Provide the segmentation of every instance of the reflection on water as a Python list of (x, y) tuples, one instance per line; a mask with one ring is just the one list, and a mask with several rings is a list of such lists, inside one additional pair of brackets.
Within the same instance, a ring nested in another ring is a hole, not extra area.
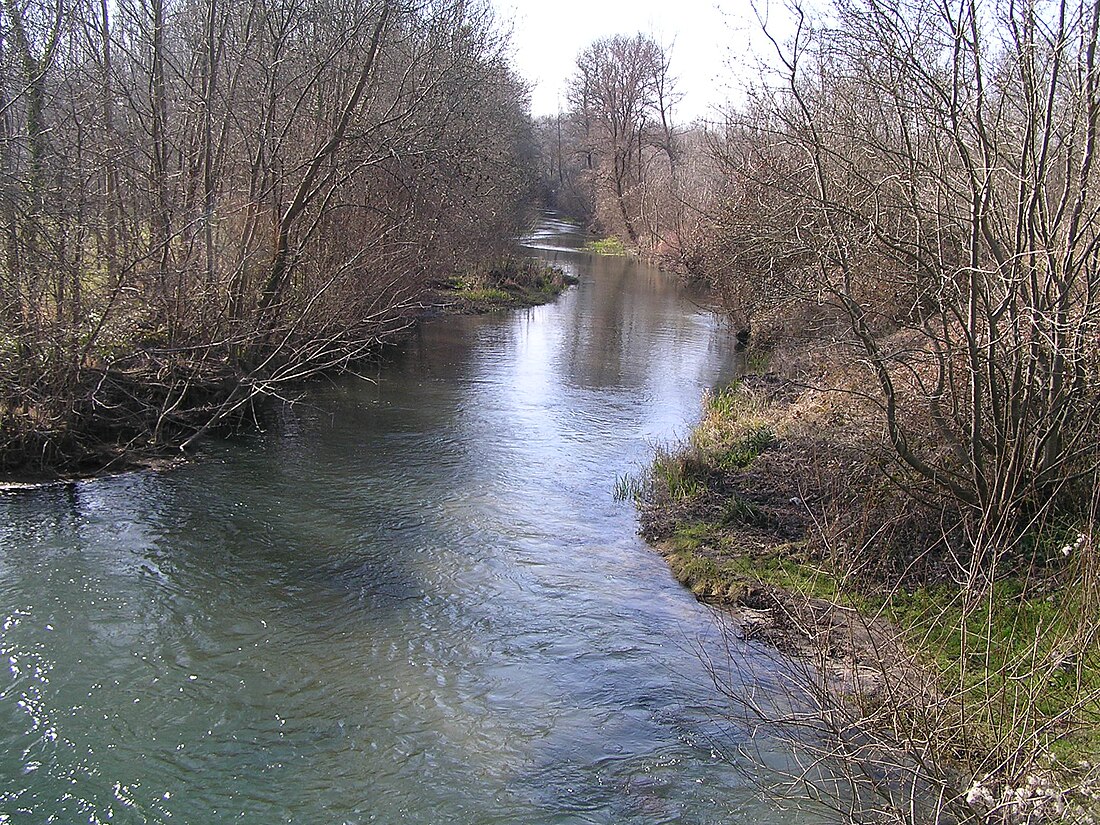
[[(582, 282), (552, 305), (501, 316), (451, 319), (426, 324), (374, 382), (355, 378), (316, 387), (307, 401), (282, 411), (279, 432), (208, 445), (200, 461), (172, 470), (0, 493), (0, 647), (10, 670), (0, 682), (0, 822), (501, 823), (785, 821), (722, 755), (751, 734), (728, 721), (699, 654), (720, 643), (713, 616), (672, 580), (662, 560), (635, 537), (634, 512), (611, 497), (615, 477), (641, 467), (653, 442), (681, 434), (698, 411), (701, 391), (732, 373), (733, 339), (712, 315), (695, 307), (670, 278), (628, 260), (580, 254), (567, 226), (549, 221), (527, 242), (544, 257), (579, 274)], [(767, 685), (767, 665), (752, 676)]]

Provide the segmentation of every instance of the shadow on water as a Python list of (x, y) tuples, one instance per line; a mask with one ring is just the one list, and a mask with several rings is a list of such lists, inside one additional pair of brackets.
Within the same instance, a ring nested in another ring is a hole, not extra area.
[(734, 374), (733, 338), (712, 315), (696, 307), (669, 277), (634, 262), (579, 253), (580, 233), (549, 221), (526, 243), (579, 274), (582, 282), (551, 305), (498, 316), (441, 319), (424, 325), (374, 382), (353, 378), (315, 387), (306, 401), (285, 410), (278, 432), (207, 444), (202, 460), (173, 469), (0, 494), (0, 607), (8, 677), (0, 682), (0, 821), (23, 822), (449, 822), (474, 823), (811, 821), (763, 802), (723, 753), (740, 741), (782, 759), (782, 749), (760, 732), (726, 721), (701, 651), (721, 652), (720, 620), (672, 580), (662, 560), (637, 538), (634, 512), (612, 498), (614, 479), (646, 462), (652, 442), (677, 437), (697, 415), (702, 390)]

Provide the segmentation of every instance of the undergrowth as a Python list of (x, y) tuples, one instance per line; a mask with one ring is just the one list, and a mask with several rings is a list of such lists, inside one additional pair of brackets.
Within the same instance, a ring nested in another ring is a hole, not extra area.
[[(1093, 516), (1088, 512), (1027, 534), (1009, 551), (1003, 551), (990, 577), (967, 577), (967, 555), (941, 551), (924, 572), (906, 579), (890, 577), (900, 566), (887, 564), (860, 565), (867, 553), (896, 553), (902, 561), (926, 555), (905, 530), (875, 545), (877, 530), (868, 531), (865, 545), (848, 533), (836, 534), (838, 507), (859, 510), (848, 524), (902, 511), (911, 520), (932, 519), (934, 512), (897, 489), (877, 484), (855, 490), (877, 476), (850, 469), (839, 481), (833, 473), (851, 463), (825, 463), (827, 484), (812, 476), (798, 479), (815, 513), (798, 540), (783, 535), (784, 517), (775, 504), (783, 470), (809, 465), (796, 461), (809, 433), (820, 443), (849, 436), (816, 424), (811, 415), (755, 391), (750, 381), (706, 394), (701, 421), (683, 445), (657, 448), (648, 474), (621, 487), (639, 502), (647, 535), (661, 546), (676, 576), (700, 598), (739, 605), (765, 587), (795, 598), (826, 604), (875, 630), (868, 638), (890, 638), (891, 659), (874, 646), (855, 655), (864, 670), (877, 671), (883, 680), (915, 681), (921, 690), (888, 688), (874, 694), (879, 705), (868, 714), (894, 730), (883, 739), (866, 729), (863, 734), (901, 752), (920, 747), (905, 758), (922, 760), (955, 801), (982, 821), (1018, 821), (1029, 810), (1027, 822), (1058, 821), (1065, 811), (1084, 812), (1090, 804), (1086, 792), (1100, 757), (1100, 570)], [(901, 648), (907, 668), (918, 667), (929, 677), (913, 680), (893, 667)], [(798, 421), (800, 440), (789, 437), (790, 421)], [(847, 496), (841, 505), (830, 501), (839, 489)], [(758, 465), (764, 454), (775, 454), (764, 469)]]
[(941, 688), (967, 709), (967, 740), (958, 744), (963, 752), (976, 747), (993, 751), (1007, 731), (1068, 763), (1095, 759), (1100, 751), (1100, 673), (1096, 627), (1097, 585), (1086, 559), (1068, 562), (1060, 580), (1044, 582), (1013, 576), (996, 581), (978, 593), (944, 585), (893, 591), (883, 598), (873, 593), (860, 593), (857, 600), (866, 614), (880, 613), (902, 632), (905, 640), (938, 675)]
[(451, 277), (442, 286), (452, 302), (453, 308), (466, 312), (487, 312), (493, 310), (537, 305), (548, 302), (561, 293), (567, 286), (576, 282), (576, 278), (567, 274), (563, 270), (533, 259), (507, 257), (488, 269)]

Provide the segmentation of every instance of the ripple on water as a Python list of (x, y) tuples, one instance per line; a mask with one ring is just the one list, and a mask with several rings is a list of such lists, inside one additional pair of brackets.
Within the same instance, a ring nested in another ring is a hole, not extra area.
[[(781, 821), (713, 745), (747, 741), (750, 731), (728, 723), (699, 650), (720, 656), (725, 647), (712, 617), (670, 578), (662, 560), (637, 540), (633, 510), (611, 499), (614, 478), (643, 464), (653, 439), (672, 439), (698, 411), (700, 392), (728, 374), (732, 360), (725, 331), (689, 303), (673, 280), (628, 260), (546, 251), (543, 258), (578, 270), (583, 282), (552, 305), (502, 316), (452, 319), (424, 326), (375, 385), (354, 380), (315, 390), (307, 403), (283, 410), (280, 433), (208, 443), (205, 458), (175, 469), (0, 494), (0, 650), (10, 669), (0, 685), (0, 822), (205, 822), (614, 823)], [(523, 242), (564, 250), (584, 240), (571, 225), (549, 222)]]

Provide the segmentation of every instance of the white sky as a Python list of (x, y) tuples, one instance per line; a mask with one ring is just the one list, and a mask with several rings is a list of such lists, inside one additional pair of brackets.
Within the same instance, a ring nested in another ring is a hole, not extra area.
[(618, 34), (632, 36), (640, 32), (651, 36), (671, 51), (671, 74), (678, 79), (677, 88), (684, 96), (676, 114), (681, 124), (703, 117), (713, 117), (715, 107), (738, 97), (731, 70), (742, 72), (753, 64), (748, 43), (760, 40), (750, 35), (755, 19), (748, 0), (735, 0), (719, 3), (714, 0), (493, 0), (503, 23), (513, 22), (513, 45), (516, 69), (532, 84), (532, 113), (536, 116), (552, 114), (567, 107), (565, 89), (574, 69), (577, 55), (595, 39)]

